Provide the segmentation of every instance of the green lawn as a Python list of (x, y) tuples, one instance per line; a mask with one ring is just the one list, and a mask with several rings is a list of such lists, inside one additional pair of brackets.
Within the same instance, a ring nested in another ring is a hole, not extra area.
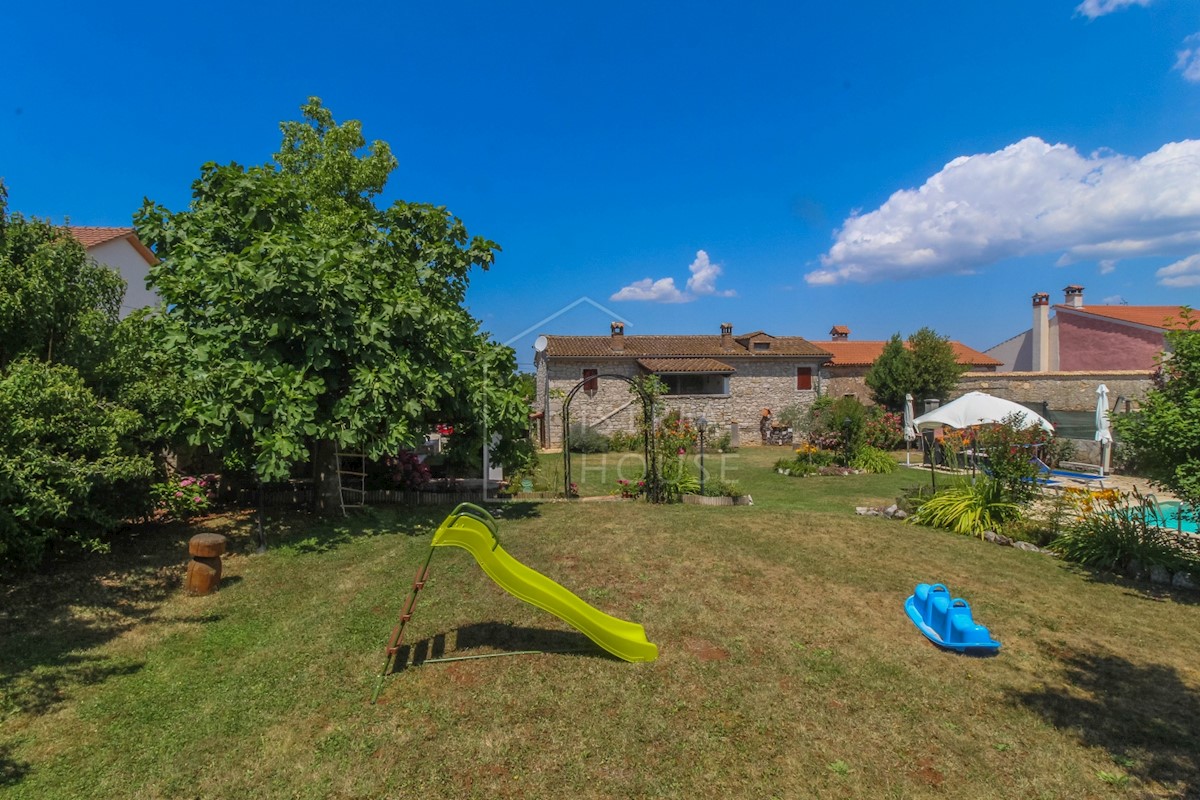
[[(294, 515), (272, 521), (269, 552), (253, 556), (247, 517), (233, 515), (192, 527), (144, 527), (106, 559), (54, 568), (41, 577), (14, 581), (0, 595), (0, 798), (619, 797), (1185, 797), (1200, 791), (1200, 598), (1077, 570), (1053, 559), (883, 519), (855, 517), (853, 505), (889, 502), (921, 473), (796, 479), (769, 471), (780, 450), (744, 449), (733, 474), (756, 499), (753, 507), (651, 506), (636, 502), (523, 504), (507, 508), (500, 532), (507, 551), (610, 613), (638, 621), (661, 649), (658, 662), (634, 665), (609, 658), (564, 624), (498, 590), (463, 550), (439, 550), (409, 631), (419, 653), (458, 655), (533, 649), (577, 652), (432, 664), (392, 674), (377, 706), (368, 704), (388, 633), (443, 510), (380, 511), (341, 523)], [(915, 583), (940, 579), (967, 599), (1005, 648), (995, 659), (973, 659), (937, 651), (914, 630), (900, 607)], [(186, 538), (203, 527), (233, 536), (223, 589), (209, 598), (188, 598), (179, 592)]]

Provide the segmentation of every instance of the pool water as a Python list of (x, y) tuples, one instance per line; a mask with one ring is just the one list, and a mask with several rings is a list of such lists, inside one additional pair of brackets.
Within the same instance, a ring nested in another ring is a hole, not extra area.
[(1160, 527), (1197, 534), (1197, 522), (1194, 514), (1184, 513), (1181, 521), (1181, 503), (1169, 501), (1160, 503), (1161, 517), (1152, 511), (1147, 512), (1146, 523)]

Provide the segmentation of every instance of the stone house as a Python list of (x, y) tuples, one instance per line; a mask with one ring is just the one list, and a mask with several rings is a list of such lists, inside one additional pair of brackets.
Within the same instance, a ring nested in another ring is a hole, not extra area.
[(1032, 327), (985, 351), (1003, 363), (999, 372), (1032, 372), (1151, 371), (1155, 369), (1157, 356), (1165, 349), (1164, 333), (1179, 321), (1182, 306), (1087, 305), (1084, 301), (1084, 286), (1070, 285), (1064, 288), (1064, 303), (1051, 307), (1047, 293), (1035, 293), (1032, 298)]
[(592, 379), (576, 394), (571, 407), (571, 420), (605, 434), (635, 430), (640, 403), (624, 381), (599, 379), (597, 375), (614, 374), (632, 378), (654, 374), (669, 387), (660, 404), (660, 414), (675, 409), (688, 419), (703, 416), (721, 433), (738, 424), (743, 445), (759, 442), (758, 425), (764, 407), (776, 412), (790, 405), (808, 405), (821, 394), (821, 370), (832, 354), (823, 346), (795, 336), (777, 337), (761, 331), (735, 335), (731, 324), (722, 324), (718, 335), (624, 335), (624, 324), (613, 322), (608, 336), (545, 336), (542, 350), (536, 353), (537, 409), (542, 415), (542, 445), (555, 446), (562, 444), (562, 397), (582, 380)]

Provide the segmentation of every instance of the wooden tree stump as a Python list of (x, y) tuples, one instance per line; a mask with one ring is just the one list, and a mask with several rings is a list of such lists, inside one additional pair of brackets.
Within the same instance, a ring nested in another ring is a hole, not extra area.
[(218, 588), (222, 572), (221, 555), (225, 552), (227, 539), (223, 535), (206, 533), (193, 536), (189, 542), (189, 551), (191, 559), (188, 565), (185, 587), (186, 592), (191, 595), (207, 595)]

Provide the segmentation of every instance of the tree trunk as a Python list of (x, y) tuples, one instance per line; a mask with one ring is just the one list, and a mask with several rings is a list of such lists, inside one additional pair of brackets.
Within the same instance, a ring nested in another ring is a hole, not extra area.
[(333, 440), (318, 440), (313, 443), (311, 461), (313, 468), (313, 509), (319, 513), (332, 513), (341, 511), (340, 481), (338, 476), (337, 445)]

